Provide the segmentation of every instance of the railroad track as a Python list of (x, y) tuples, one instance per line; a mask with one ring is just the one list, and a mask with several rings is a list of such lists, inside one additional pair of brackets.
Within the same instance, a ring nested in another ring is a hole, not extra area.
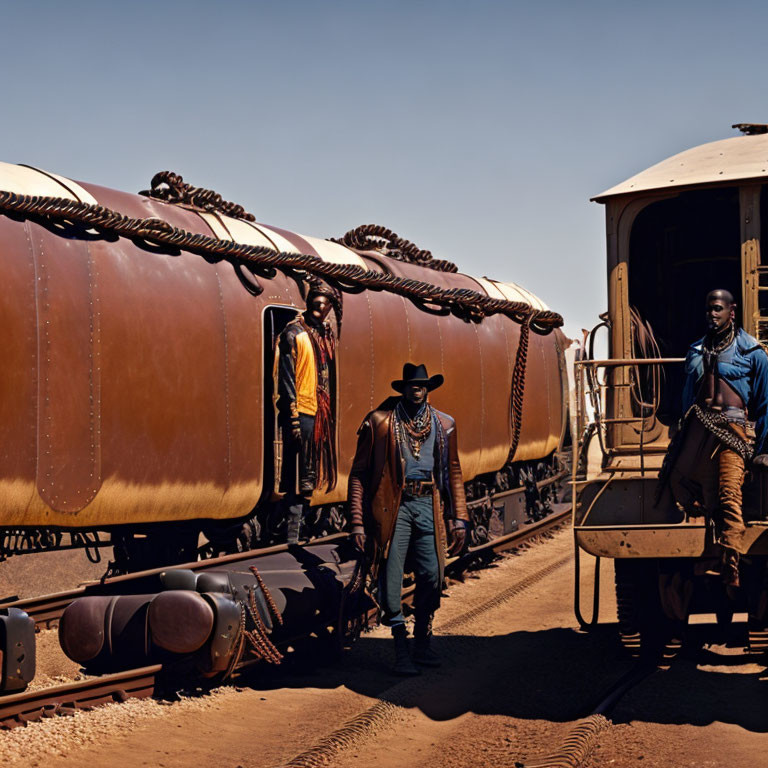
[(148, 698), (155, 693), (158, 675), (162, 669), (161, 665), (154, 665), (67, 684), (5, 696), (0, 699), (0, 729), (9, 729), (49, 717), (74, 714), (77, 710), (88, 710), (105, 704), (124, 701), (130, 698)]
[[(248, 561), (288, 550), (288, 545), (278, 545), (270, 547), (208, 559), (147, 570), (114, 577), (100, 581), (87, 583), (77, 588), (67, 591), (0, 603), (0, 608), (14, 607), (25, 611), (35, 622), (39, 629), (52, 628), (57, 624), (67, 606), (77, 598), (92, 595), (119, 594), (118, 590), (120, 585), (133, 582), (138, 582), (166, 571), (177, 569), (187, 569), (199, 572), (242, 561)], [(314, 545), (327, 544), (347, 537), (345, 532), (310, 541), (304, 548), (310, 548)]]
[[(100, 705), (123, 701), (129, 698), (148, 698), (156, 692), (161, 664), (119, 673), (96, 677), (73, 683), (0, 697), (0, 729), (13, 728), (36, 720), (59, 715), (70, 715), (79, 710), (87, 710)], [(168, 569), (156, 569), (86, 585), (75, 590), (6, 603), (27, 611), (35, 620), (38, 627), (50, 627), (57, 622), (64, 610), (74, 599), (99, 592), (106, 588), (113, 592), (115, 585), (154, 575)], [(560, 525), (568, 517), (570, 507), (559, 509), (541, 521), (472, 549), (471, 555), (483, 551), (501, 551), (511, 548)], [(172, 567), (205, 570), (222, 565), (287, 550), (287, 546), (281, 545), (260, 550)], [(310, 542), (306, 547), (343, 538), (345, 533)], [(517, 593), (518, 589), (513, 584), (498, 599), (507, 599)], [(522, 579), (522, 589), (539, 578), (535, 573)], [(464, 558), (454, 558), (450, 565), (453, 571), (461, 569)], [(411, 596), (412, 589), (406, 589), (403, 596), (407, 601)], [(482, 611), (494, 606), (481, 606)]]
[[(288, 550), (288, 545), (278, 545), (270, 547), (183, 564), (153, 569), (115, 577), (97, 582), (92, 582), (71, 590), (0, 603), (0, 608), (14, 607), (23, 610), (33, 618), (38, 629), (49, 629), (55, 627), (68, 605), (76, 599), (90, 595), (116, 594), (119, 585), (142, 580), (171, 569), (188, 569), (199, 572)], [(557, 526), (569, 516), (570, 504), (559, 504), (554, 512), (545, 518), (478, 546), (470, 548), (467, 555), (448, 561), (453, 571), (460, 570), (468, 557), (484, 552), (500, 552), (514, 547)], [(310, 541), (304, 547), (310, 549), (315, 545), (323, 545), (345, 538), (347, 533), (340, 533)]]

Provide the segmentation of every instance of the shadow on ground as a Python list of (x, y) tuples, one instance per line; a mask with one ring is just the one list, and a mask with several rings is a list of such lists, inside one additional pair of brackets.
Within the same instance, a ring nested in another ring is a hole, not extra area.
[[(434, 720), (448, 720), (467, 713), (559, 722), (573, 721), (590, 713), (612, 685), (634, 664), (617, 641), (616, 625), (602, 625), (590, 633), (561, 628), (532, 632), (516, 632), (501, 636), (438, 636), (434, 645), (445, 661), (441, 669), (425, 671), (419, 678), (403, 680), (388, 673), (392, 650), (388, 638), (364, 637), (340, 661), (324, 666), (316, 663), (318, 655), (306, 651), (282, 669), (261, 669), (250, 677), (249, 684), (260, 690), (283, 687), (347, 688), (374, 699), (389, 700), (407, 708), (417, 707)], [(703, 651), (698, 651), (696, 659), (680, 658), (667, 670), (659, 670), (629, 694), (613, 715), (614, 722), (637, 720), (660, 723), (706, 725), (714, 721), (730, 722), (756, 732), (768, 732), (764, 711), (766, 684), (759, 674), (736, 674), (698, 669)]]

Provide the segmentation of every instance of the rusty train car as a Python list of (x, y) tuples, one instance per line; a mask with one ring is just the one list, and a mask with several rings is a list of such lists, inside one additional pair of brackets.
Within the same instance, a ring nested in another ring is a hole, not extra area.
[[(390, 387), (405, 361), (423, 362), (447, 381), (432, 397), (434, 404), (457, 418), (461, 460), (469, 494), (486, 536), (509, 530), (515, 514), (492, 500), (494, 490), (519, 490), (554, 473), (556, 453), (566, 432), (566, 381), (563, 352), (568, 343), (554, 314), (532, 294), (513, 284), (439, 270), (386, 255), (386, 249), (350, 247), (255, 222), (232, 208), (130, 194), (71, 180), (31, 167), (0, 163), (0, 257), (4, 278), (0, 315), (5, 341), (0, 352), (0, 538), (2, 554), (76, 546), (98, 547), (105, 531), (135, 566), (192, 559), (202, 531), (209, 541), (223, 541), (247, 520), (256, 521), (256, 543), (264, 540), (264, 517), (273, 500), (274, 407), (271, 377), (275, 336), (303, 307), (299, 270), (290, 265), (291, 255), (312, 256), (311, 264), (352, 266), (354, 273), (385, 277), (399, 288), (370, 290), (341, 279), (345, 318), (337, 352), (336, 403), (339, 479), (334, 490), (314, 495), (317, 534), (343, 529), (347, 482), (359, 424), (364, 415), (393, 393)], [(403, 286), (425, 284), (518, 305), (522, 313), (489, 312), (473, 319), (411, 297)], [(510, 395), (523, 324), (527, 316), (531, 330), (525, 362), (523, 411), (517, 440), (510, 418)], [(199, 243), (283, 254), (285, 267), (258, 269), (231, 255), (212, 257)], [(116, 234), (109, 221), (143, 221), (143, 229)], [(196, 240), (187, 248), (168, 243), (179, 231)]]
[[(726, 591), (716, 576), (707, 575), (709, 560), (717, 555), (707, 518), (682, 511), (666, 493), (657, 501), (659, 474), (672, 431), (682, 415), (683, 362), (689, 346), (705, 332), (704, 297), (712, 288), (728, 288), (738, 301), (738, 324), (765, 345), (768, 340), (768, 267), (763, 256), (762, 233), (768, 231), (768, 126), (739, 125), (745, 135), (702, 145), (673, 156), (598, 195), (594, 200), (606, 206), (608, 311), (593, 331), (585, 358), (575, 365), (576, 467), (573, 518), (577, 545), (594, 556), (614, 559), (621, 635), (631, 643), (642, 637), (652, 646), (683, 631), (692, 614), (714, 614), (721, 623), (730, 621), (735, 613), (747, 612), (747, 637), (751, 650), (762, 652), (768, 645), (768, 481), (763, 472), (752, 471), (744, 488), (745, 560), (742, 564), (742, 589), (735, 593)], [(603, 335), (607, 340), (608, 358), (596, 359), (594, 338)]]

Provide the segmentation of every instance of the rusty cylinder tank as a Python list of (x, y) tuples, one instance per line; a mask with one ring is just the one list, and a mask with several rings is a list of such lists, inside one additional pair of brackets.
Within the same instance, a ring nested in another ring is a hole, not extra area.
[[(0, 527), (48, 526), (100, 528), (118, 524), (242, 517), (262, 498), (268, 452), (264, 424), (273, 404), (267, 400), (264, 316), (271, 307), (304, 308), (296, 282), (279, 272), (271, 279), (259, 278), (264, 291), (257, 297), (248, 292), (228, 261), (211, 263), (199, 255), (68, 229), (40, 219), (0, 215), (0, 268), (5, 279), (0, 308), (4, 340), (0, 353)], [(431, 314), (392, 292), (344, 293), (344, 323), (337, 356), (337, 393), (339, 481), (334, 492), (314, 495), (314, 504), (343, 500), (356, 441), (356, 430), (364, 415), (393, 393), (390, 386), (406, 361), (425, 363), (431, 373), (443, 372), (446, 384), (431, 395), (432, 404), (456, 417), (464, 480), (502, 467), (510, 447), (510, 390), (520, 325), (499, 314), (477, 323)], [(156, 217), (186, 231), (354, 264), (448, 287), (459, 287), (542, 306), (534, 296), (514, 285), (436, 271), (381, 256), (374, 258), (328, 241), (63, 178), (27, 167), (0, 164), (0, 190), (94, 202), (135, 218)], [(516, 461), (548, 456), (557, 447), (564, 427), (563, 334), (558, 330), (546, 335), (531, 333), (521, 436)]]

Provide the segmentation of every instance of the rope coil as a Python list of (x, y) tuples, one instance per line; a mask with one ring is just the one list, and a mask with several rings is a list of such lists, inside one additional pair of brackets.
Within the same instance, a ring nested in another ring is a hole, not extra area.
[(142, 190), (138, 194), (172, 203), (189, 205), (210, 212), (217, 212), (231, 217), (248, 221), (255, 221), (255, 215), (245, 211), (243, 206), (223, 199), (221, 195), (212, 190), (194, 186), (184, 181), (182, 176), (170, 171), (162, 171), (155, 174), (151, 181), (149, 190)]
[(420, 248), (413, 243), (401, 237), (389, 229), (380, 225), (369, 224), (359, 226), (347, 232), (340, 238), (329, 238), (330, 241), (351, 248), (362, 250), (380, 250), (385, 252), (387, 256), (406, 262), (448, 273), (458, 273), (458, 267), (453, 263), (446, 260), (434, 259), (431, 252)]

